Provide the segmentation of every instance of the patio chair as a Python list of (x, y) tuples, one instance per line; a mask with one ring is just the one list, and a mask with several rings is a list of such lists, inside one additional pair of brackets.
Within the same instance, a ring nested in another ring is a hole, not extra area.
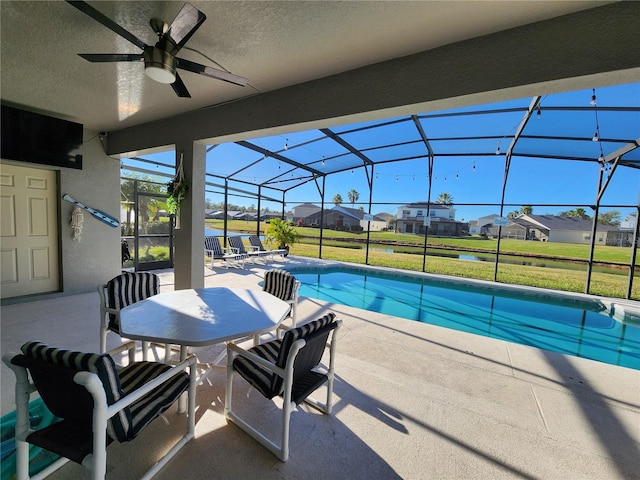
[(270, 253), (265, 251), (265, 252), (254, 250), (252, 249), (248, 251), (246, 250), (243, 242), (241, 236), (233, 236), (228, 238), (229, 244), (233, 250), (239, 253), (247, 255), (250, 260), (255, 261), (261, 259), (265, 260), (267, 256), (270, 256)]
[[(335, 314), (329, 313), (319, 319), (286, 332), (282, 340), (274, 340), (246, 350), (231, 342), (227, 344), (227, 371), (225, 405), (224, 411), (226, 418), (234, 423), (271, 452), (283, 462), (287, 461), (289, 454), (289, 436), (290, 416), (295, 406), (305, 402), (327, 414), (331, 415), (334, 373), (334, 362), (336, 347), (336, 333), (342, 322), (335, 319)], [(281, 437), (279, 443), (274, 442), (237, 415), (232, 408), (233, 372), (237, 372), (267, 399), (277, 396), (283, 396)], [(321, 403), (308, 397), (326, 382), (327, 394), (326, 403)], [(325, 347), (329, 347), (330, 354), (328, 370), (320, 364)], [(329, 333), (332, 337), (327, 344)]]
[[(16, 374), (16, 428), (15, 432), (17, 479), (29, 479), (29, 445), (35, 445), (62, 457), (32, 478), (43, 478), (71, 460), (90, 470), (92, 479), (103, 479), (106, 474), (106, 448), (113, 441), (130, 442), (153, 420), (165, 412), (187, 389), (188, 393), (188, 411), (186, 432), (162, 458), (142, 478), (152, 478), (194, 435), (195, 417), (196, 359), (194, 355), (175, 366), (154, 362), (133, 362), (135, 343), (129, 342), (108, 353), (98, 354), (77, 352), (50, 347), (40, 342), (30, 341), (22, 346), (20, 355), (4, 355), (3, 360)], [(49, 410), (60, 420), (50, 425), (34, 431), (30, 427), (28, 407), (30, 394), (37, 391)], [(121, 369), (117, 367), (111, 355), (129, 350), (129, 363)]]
[(205, 236), (205, 245), (204, 250), (205, 256), (211, 259), (210, 267), (213, 268), (214, 261), (221, 261), (224, 268), (231, 266), (242, 268), (244, 268), (244, 261), (248, 258), (248, 254), (243, 254), (236, 251), (226, 249), (222, 247), (218, 238), (213, 236)]
[[(107, 333), (112, 331), (120, 335), (120, 309), (159, 293), (160, 282), (157, 275), (147, 272), (125, 272), (110, 280), (107, 284), (98, 286), (98, 291), (100, 295), (100, 353), (105, 353)], [(143, 361), (147, 359), (148, 342), (142, 342)], [(167, 347), (165, 345), (165, 356), (170, 355)]]
[(298, 293), (301, 283), (290, 272), (279, 269), (274, 269), (266, 272), (264, 276), (263, 290), (290, 304), (290, 310), (287, 316), (292, 319), (291, 328), (296, 328)]
[(249, 236), (249, 241), (251, 245), (255, 250), (260, 251), (269, 252), (273, 258), (274, 255), (280, 255), (284, 258), (288, 255), (288, 251), (285, 249), (273, 249), (267, 250), (263, 245), (261, 239), (257, 236)]

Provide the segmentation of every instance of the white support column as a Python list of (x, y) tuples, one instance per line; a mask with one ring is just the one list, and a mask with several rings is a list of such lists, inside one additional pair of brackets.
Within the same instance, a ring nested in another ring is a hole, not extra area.
[(175, 233), (175, 248), (174, 263), (175, 289), (204, 288), (204, 238), (206, 151), (205, 145), (189, 141), (176, 144), (176, 165), (179, 165), (181, 153), (184, 174), (189, 186), (189, 191), (180, 208), (180, 227)]

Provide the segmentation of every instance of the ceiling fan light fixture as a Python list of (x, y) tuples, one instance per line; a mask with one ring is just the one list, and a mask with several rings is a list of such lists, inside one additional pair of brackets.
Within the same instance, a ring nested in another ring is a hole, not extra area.
[(169, 53), (156, 47), (149, 46), (144, 49), (145, 72), (150, 78), (160, 83), (171, 84), (176, 81), (176, 64), (175, 57)]

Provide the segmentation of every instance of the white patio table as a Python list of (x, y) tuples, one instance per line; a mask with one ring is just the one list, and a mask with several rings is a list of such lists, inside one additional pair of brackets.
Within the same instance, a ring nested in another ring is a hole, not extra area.
[[(126, 338), (169, 344), (180, 345), (180, 360), (186, 358), (188, 347), (207, 346), (249, 336), (257, 337), (261, 334), (275, 330), (285, 318), (290, 307), (287, 303), (268, 293), (258, 290), (224, 287), (189, 289), (164, 292), (123, 308), (120, 313), (121, 335)], [(179, 407), (180, 412), (184, 411), (186, 405), (181, 401)]]

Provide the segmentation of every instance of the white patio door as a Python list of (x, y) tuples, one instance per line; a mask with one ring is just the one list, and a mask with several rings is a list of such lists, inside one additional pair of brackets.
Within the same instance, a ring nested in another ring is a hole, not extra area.
[(57, 220), (57, 195), (56, 172), (51, 170), (28, 168), (4, 164), (0, 164), (0, 241), (1, 299), (38, 293), (59, 291)]

